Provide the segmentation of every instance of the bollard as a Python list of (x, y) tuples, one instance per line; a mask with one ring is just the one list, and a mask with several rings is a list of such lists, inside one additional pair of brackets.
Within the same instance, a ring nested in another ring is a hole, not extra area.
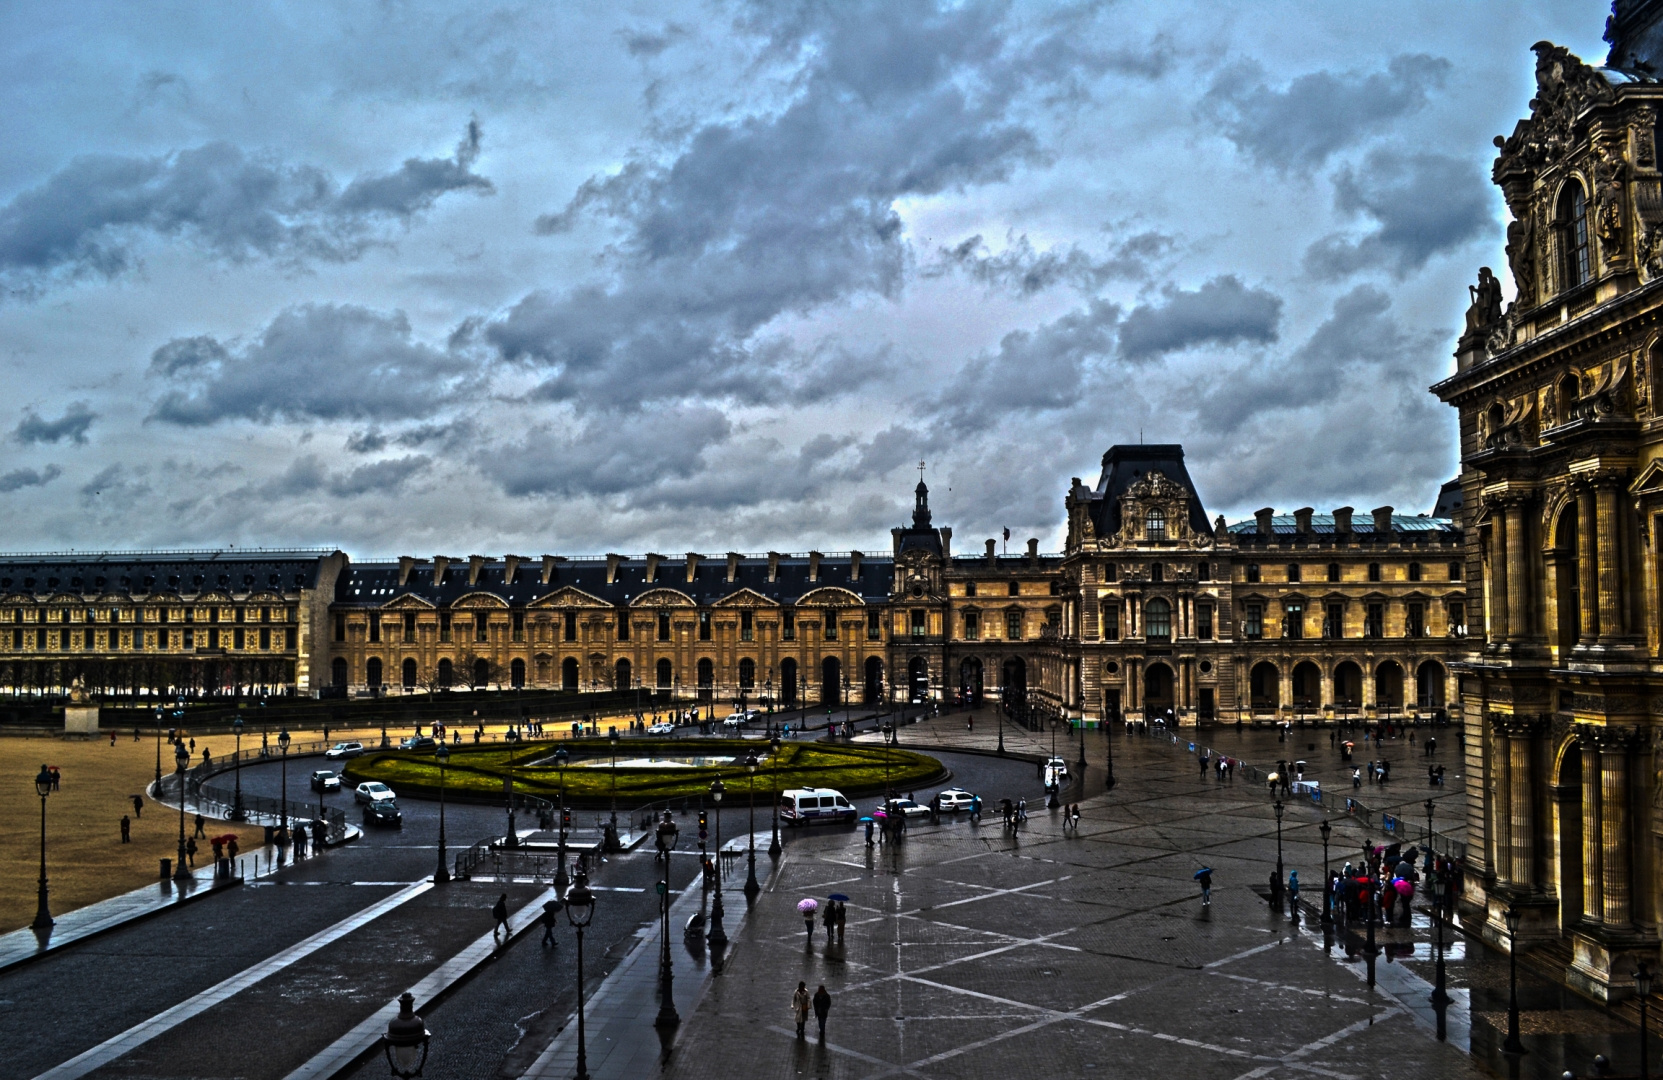
[(170, 880), (171, 874), (172, 860), (168, 858), (162, 858), (160, 861), (160, 878), (163, 882)]

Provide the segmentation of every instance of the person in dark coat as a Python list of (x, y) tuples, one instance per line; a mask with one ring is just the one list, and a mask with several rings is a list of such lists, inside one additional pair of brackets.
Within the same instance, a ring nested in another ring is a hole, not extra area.
[(812, 1001), (813, 1009), (817, 1019), (820, 1041), (824, 1041), (826, 1024), (831, 1004), (831, 997), (822, 983), (813, 996)]
[(131, 818), (124, 814), (120, 822), (120, 829), (121, 843), (130, 843)]
[(493, 929), (493, 941), (498, 940), (499, 933), (511, 933), (508, 917), (507, 893), (502, 893), (491, 909), (494, 922)]

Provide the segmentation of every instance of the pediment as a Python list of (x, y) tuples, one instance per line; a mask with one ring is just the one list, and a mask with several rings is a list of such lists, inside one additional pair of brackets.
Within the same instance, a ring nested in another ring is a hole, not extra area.
[(229, 593), (219, 589), (215, 589), (200, 593), (196, 596), (196, 603), (231, 603), (235, 600)]
[(857, 594), (847, 589), (833, 586), (827, 586), (812, 590), (798, 599), (797, 604), (801, 606), (813, 606), (830, 607), (865, 606), (865, 601)]
[(279, 604), (284, 602), (284, 598), (280, 594), (269, 591), (260, 591), (249, 594), (245, 602), (252, 603), (270, 603)]
[(383, 610), (433, 610), (436, 606), (424, 598), (414, 594), (406, 593), (391, 600), (382, 605)]
[(641, 608), (698, 607), (697, 603), (689, 595), (678, 590), (660, 587), (648, 590), (630, 602), (630, 607)]
[(1663, 495), (1663, 461), (1654, 460), (1646, 466), (1629, 488), (1630, 493), (1634, 495)]
[(737, 607), (744, 608), (767, 607), (779, 607), (777, 601), (747, 587), (740, 589), (716, 602), (717, 607)]
[(452, 609), (485, 608), (508, 609), (508, 603), (500, 597), (488, 592), (478, 591), (463, 595), (449, 605)]
[(565, 586), (531, 602), (528, 608), (593, 607), (612, 607), (609, 603), (582, 590), (572, 586)]

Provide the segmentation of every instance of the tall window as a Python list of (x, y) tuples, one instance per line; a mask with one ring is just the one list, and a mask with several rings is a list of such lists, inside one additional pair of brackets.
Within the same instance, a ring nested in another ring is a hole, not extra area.
[(1413, 638), (1425, 637), (1425, 616), (1423, 603), (1409, 603), (1406, 608), (1406, 636)]
[(1171, 637), (1171, 607), (1166, 600), (1159, 598), (1149, 600), (1144, 609), (1144, 625), (1146, 638), (1151, 641), (1168, 641)]
[(1451, 581), (1461, 581), (1463, 576), (1462, 564), (1458, 561), (1448, 563), (1448, 579)]
[(1285, 620), (1283, 637), (1291, 639), (1303, 639), (1303, 603), (1295, 601), (1284, 601)]
[[(344, 615), (336, 614), (335, 621), (334, 641), (344, 642), (347, 636), (346, 631), (346, 619)], [(161, 617), (158, 621), (166, 623), (167, 619), (167, 609), (162, 609), (160, 613)], [(444, 620), (448, 621), (448, 616), (441, 616)]]
[(1197, 563), (1197, 581), (1211, 581), (1211, 567), (1209, 562), (1204, 561)]
[[(618, 613), (616, 620), (616, 636), (619, 641), (630, 641), (630, 630), (629, 615), (627, 611)], [(519, 628), (517, 624), (515, 641), (521, 640)], [(519, 620), (519, 613), (516, 613), (516, 620)]]
[(485, 642), (489, 640), (488, 627), (488, 615), (484, 613), (476, 613), (474, 617), (475, 625), (475, 640), (478, 642)]
[(657, 615), (657, 640), (662, 641), (668, 641), (671, 639), (670, 628), (670, 616), (668, 612), (661, 611)]
[(1384, 605), (1380, 603), (1371, 603), (1367, 605), (1365, 620), (1364, 636), (1371, 638), (1380, 638), (1384, 636)]
[(369, 616), (369, 642), (381, 642), (381, 628), (380, 615), (372, 612)]
[(742, 641), (752, 641), (754, 636), (754, 617), (753, 612), (747, 610), (740, 613), (740, 636)]
[(1021, 612), (1008, 612), (1006, 618), (1006, 637), (1010, 640), (1021, 640), (1023, 636), (1023, 620)]
[(1120, 606), (1118, 602), (1108, 601), (1103, 606), (1103, 624), (1104, 638), (1111, 641), (1118, 640), (1120, 636)]
[(1412, 582), (1418, 582), (1422, 580), (1422, 568), (1420, 563), (1416, 562), (1412, 562), (1408, 565), (1407, 572), (1408, 580)]
[(1466, 636), (1465, 606), (1463, 602), (1450, 602), (1448, 609), (1449, 635), (1457, 637)]
[(910, 613), (910, 632), (912, 637), (919, 638), (924, 637), (927, 632), (927, 613), (921, 609), (912, 609)]
[(838, 631), (838, 612), (834, 609), (827, 609), (824, 614), (824, 640), (836, 640)]
[(867, 639), (875, 641), (881, 639), (881, 612), (875, 609), (867, 612)]
[(1164, 564), (1157, 562), (1151, 565), (1151, 579), (1152, 583), (1164, 583)]
[(964, 616), (964, 637), (968, 640), (978, 640), (980, 636), (980, 623), (979, 614), (974, 612), (966, 612)]
[[(1013, 596), (1018, 596), (1020, 591), (1019, 583), (1015, 581), (1008, 582), (1008, 595)], [(1112, 563), (1108, 568), (1109, 575), (1106, 580), (1113, 580), (1113, 568)]]
[(977, 583), (974, 581), (968, 581), (965, 586), (965, 595), (968, 597), (973, 597), (977, 595)]
[(1337, 582), (1341, 581), (1341, 568), (1339, 563), (1329, 563), (1327, 566), (1327, 580), (1330, 582)]
[(416, 639), (416, 614), (412, 612), (406, 612), (403, 616), (403, 640), (406, 642), (414, 642)]
[(698, 619), (698, 640), (705, 641), (711, 640), (711, 617), (709, 611), (700, 611)]
[(1245, 567), (1245, 578), (1248, 583), (1259, 583), (1261, 579), (1259, 564), (1251, 563)]
[(1152, 509), (1147, 512), (1145, 526), (1146, 539), (1153, 541), (1161, 541), (1167, 538), (1165, 513), (1159, 509)]
[(1382, 580), (1381, 571), (1381, 564), (1377, 563), (1369, 563), (1367, 570), (1367, 580), (1371, 582), (1379, 582)]
[(1343, 638), (1344, 618), (1344, 605), (1335, 601), (1326, 605), (1322, 632), (1324, 638), (1334, 639)]
[[(512, 640), (516, 642), (524, 642), (524, 611), (513, 611), (511, 615), (512, 635)], [(621, 637), (627, 638), (627, 630), (620, 621)]]
[(795, 639), (795, 613), (791, 610), (787, 610), (782, 613), (782, 640), (790, 641)]
[[(1118, 568), (1117, 564), (1111, 563), (1106, 563), (1103, 568), (1105, 582), (1115, 582), (1118, 578)], [(1011, 595), (1019, 595), (1015, 587), (1013, 582), (1013, 587), (1011, 591)]]
[(1244, 616), (1242, 621), (1243, 637), (1250, 639), (1260, 639), (1263, 635), (1263, 615), (1262, 606), (1257, 603), (1249, 603), (1244, 606)]
[(1302, 581), (1300, 564), (1288, 564), (1287, 569), (1287, 580), (1291, 583), (1298, 583)]
[(1196, 605), (1196, 613), (1197, 635), (1199, 639), (1208, 640), (1214, 637), (1213, 624), (1213, 609), (1211, 605), (1205, 604)]
[(1560, 199), (1559, 226), (1559, 243), (1561, 248), (1563, 289), (1574, 288), (1588, 281), (1591, 275), (1589, 245), (1587, 203), (1585, 194), (1580, 184), (1573, 181), (1568, 184)]
[(450, 612), (441, 612), (439, 616), (439, 640), (442, 642), (450, 642), (452, 637), (451, 616)]
[(563, 615), (563, 638), (567, 641), (576, 641), (578, 637), (578, 631), (577, 613), (573, 611), (565, 611)]
[(741, 689), (749, 691), (755, 689), (755, 661), (750, 658), (743, 658), (739, 663), (739, 681)]

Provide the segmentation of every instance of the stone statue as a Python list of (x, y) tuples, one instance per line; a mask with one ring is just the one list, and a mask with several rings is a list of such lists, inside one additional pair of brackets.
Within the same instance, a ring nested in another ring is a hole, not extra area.
[(70, 704), (81, 706), (89, 704), (91, 700), (91, 696), (85, 685), (83, 678), (77, 675), (72, 681), (70, 689)]
[(1526, 208), (1522, 213), (1517, 213), (1507, 227), (1506, 240), (1506, 253), (1522, 308), (1531, 306), (1535, 298), (1533, 235), (1532, 217)]
[(1466, 314), (1466, 332), (1471, 333), (1483, 333), (1502, 319), (1502, 298), (1500, 284), (1489, 267), (1480, 267), (1477, 286), (1468, 286), (1471, 303)]

